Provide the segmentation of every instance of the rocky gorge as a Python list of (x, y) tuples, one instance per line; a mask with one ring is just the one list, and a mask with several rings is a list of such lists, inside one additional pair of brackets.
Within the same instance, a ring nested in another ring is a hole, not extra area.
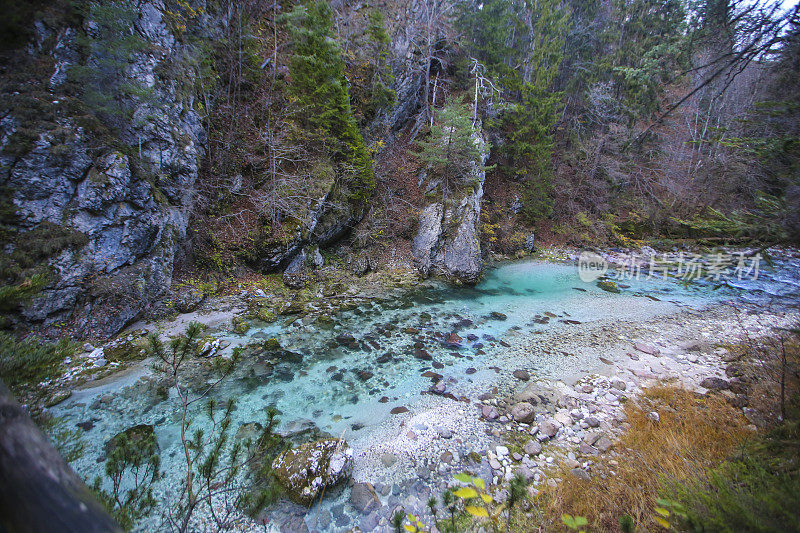
[(0, 530), (41, 529), (45, 517), (62, 530), (339, 532), (376, 531), (522, 531), (780, 530), (797, 521), (800, 360), (800, 261), (797, 199), (800, 7), (778, 2), (418, 0), (346, 2), (342, 0), (0, 0), (0, 412), (0, 480)]

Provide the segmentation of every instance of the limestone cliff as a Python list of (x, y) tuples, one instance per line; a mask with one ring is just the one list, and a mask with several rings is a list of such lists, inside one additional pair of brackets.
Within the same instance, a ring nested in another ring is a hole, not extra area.
[[(73, 106), (75, 88), (67, 86), (70, 70), (80, 65), (99, 68), (90, 46), (96, 22), (86, 17), (82, 27), (51, 26), (37, 19), (31, 44), (14, 61), (17, 66), (39, 67), (37, 80), (6, 74), (0, 125), (0, 184), (14, 212), (5, 251), (12, 258), (35, 234), (42, 242), (34, 258), (49, 266), (43, 290), (21, 309), (22, 318), (46, 327), (67, 326), (80, 335), (112, 335), (146, 311), (169, 288), (175, 256), (184, 239), (200, 161), (204, 151), (205, 134), (191, 92), (181, 92), (175, 80), (164, 74), (163, 66), (182, 60), (189, 51), (173, 36), (163, 18), (163, 6), (159, 0), (141, 2), (132, 31), (146, 40), (146, 47), (134, 54), (128, 68), (119, 74), (123, 80), (133, 80), (149, 95), (131, 103), (132, 115), (121, 119), (113, 140), (92, 131)], [(65, 248), (49, 246), (50, 237), (42, 232), (43, 226), (63, 234), (81, 235)], [(37, 105), (36, 123), (29, 117), (31, 100)], [(85, 33), (84, 42), (78, 42), (80, 33)]]
[[(423, 276), (438, 275), (469, 284), (477, 283), (482, 273), (483, 265), (479, 235), (479, 228), (485, 171), (483, 166), (488, 158), (488, 147), (483, 139), (478, 125), (476, 140), (480, 147), (480, 160), (473, 163), (470, 171), (471, 175), (462, 180), (470, 185), (454, 192), (451, 196), (444, 198), (436, 195), (436, 200), (427, 204), (421, 212), (418, 231), (412, 243), (412, 251), (416, 265)], [(429, 193), (433, 193), (439, 185), (433, 180), (422, 179), (421, 183)]]

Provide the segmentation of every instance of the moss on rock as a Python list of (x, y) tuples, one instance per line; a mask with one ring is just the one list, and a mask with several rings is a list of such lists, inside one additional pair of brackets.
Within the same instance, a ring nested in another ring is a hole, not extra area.
[(272, 466), (275, 477), (287, 491), (287, 495), (294, 501), (304, 505), (312, 503), (324, 487), (331, 487), (348, 479), (352, 473), (353, 465), (353, 452), (345, 440), (333, 439), (324, 439), (304, 444), (286, 451), (274, 459)]

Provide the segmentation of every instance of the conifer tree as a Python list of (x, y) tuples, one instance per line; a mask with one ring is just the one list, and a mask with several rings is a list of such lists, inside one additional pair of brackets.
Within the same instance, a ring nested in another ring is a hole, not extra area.
[(290, 34), (293, 52), (289, 65), (290, 75), (289, 96), (297, 108), (296, 119), (301, 127), (310, 134), (311, 140), (327, 146), (331, 156), (339, 165), (344, 177), (340, 184), (347, 189), (349, 200), (364, 201), (369, 197), (374, 187), (374, 178), (371, 159), (357, 126), (349, 101), (349, 94), (344, 78), (344, 64), (339, 46), (334, 38), (330, 7), (326, 1), (318, 0), (302, 5), (297, 5), (288, 16), (290, 23)]
[(468, 105), (455, 98), (450, 98), (442, 109), (438, 111), (437, 116), (428, 138), (416, 141), (421, 159), (426, 164), (431, 177), (440, 181), (444, 200), (457, 187), (462, 184), (468, 184), (470, 178), (477, 171), (485, 170), (482, 160), (482, 152), (472, 121), (471, 111)]

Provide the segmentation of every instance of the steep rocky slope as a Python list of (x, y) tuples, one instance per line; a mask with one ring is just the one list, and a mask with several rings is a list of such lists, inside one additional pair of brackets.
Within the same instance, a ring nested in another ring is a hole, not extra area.
[[(209, 57), (206, 49), (231, 29), (232, 10), (212, 9), (202, 1), (186, 3), (147, 0), (131, 11), (124, 2), (111, 4), (118, 12), (87, 9), (77, 16), (66, 7), (38, 15), (29, 22), (27, 45), (4, 53), (0, 132), (0, 184), (5, 194), (3, 282), (18, 298), (8, 301), (4, 310), (11, 322), (64, 330), (82, 336), (109, 336), (153, 310), (169, 294), (175, 263), (182, 257), (192, 257), (193, 234), (214, 240), (216, 248), (236, 242), (235, 252), (216, 261), (241, 264), (261, 272), (288, 271), (295, 273), (320, 265), (319, 248), (333, 245), (349, 233), (371, 209), (369, 197), (350, 191), (335, 163), (313, 146), (286, 145), (288, 152), (305, 151), (314, 164), (298, 173), (298, 179), (283, 186), (303, 197), (268, 220), (263, 214), (263, 194), (239, 175), (220, 175), (204, 159), (211, 149), (206, 118), (225, 102), (210, 97), (199, 69)], [(473, 284), (482, 271), (478, 230), (484, 171), (475, 170), (475, 187), (444, 201), (430, 201), (424, 206), (413, 246), (414, 260), (423, 275), (440, 274)], [(402, 143), (400, 133), (411, 126), (417, 132), (425, 95), (425, 60), (412, 53), (412, 36), (396, 27), (402, 20), (392, 19), (392, 38), (385, 46), (395, 99), (388, 107), (378, 108), (364, 125), (368, 143)], [(221, 189), (235, 199), (222, 217), (209, 208), (213, 189)], [(275, 79), (287, 79), (289, 55), (282, 55), (274, 66), (267, 92), (274, 90)], [(87, 103), (90, 84), (109, 101)], [(237, 227), (230, 214), (242, 206), (246, 223)], [(432, 179), (418, 183), (422, 195), (438, 186)], [(198, 198), (206, 210), (197, 212)], [(132, 26), (123, 27), (128, 15)]]
[[(76, 245), (41, 252), (49, 266), (45, 287), (21, 312), (24, 319), (47, 326), (68, 324), (80, 335), (111, 335), (142, 314), (169, 289), (175, 257), (185, 237), (199, 167), (204, 151), (205, 137), (192, 92), (181, 92), (176, 81), (159, 73), (159, 67), (181, 59), (186, 50), (167, 28), (159, 2), (142, 2), (133, 29), (149, 43), (146, 49), (131, 55), (131, 62), (122, 77), (133, 80), (152, 93), (146, 101), (137, 101), (131, 117), (125, 119), (114, 139), (108, 140), (87, 127), (69, 105), (75, 94), (67, 84), (67, 72), (81, 61), (91, 67), (97, 59), (91, 56), (82, 58), (78, 38), (80, 28), (55, 26), (38, 19), (25, 57), (17, 57), (4, 68), (3, 120), (0, 124), (0, 183), (16, 210), (11, 242), (6, 244), (9, 253), (47, 223), (51, 234), (37, 232), (42, 247), (48, 248), (54, 232), (82, 235)], [(32, 69), (29, 77), (8, 70), (23, 67)], [(31, 103), (41, 115), (34, 123), (29, 116)], [(84, 22), (90, 36), (93, 21)]]

